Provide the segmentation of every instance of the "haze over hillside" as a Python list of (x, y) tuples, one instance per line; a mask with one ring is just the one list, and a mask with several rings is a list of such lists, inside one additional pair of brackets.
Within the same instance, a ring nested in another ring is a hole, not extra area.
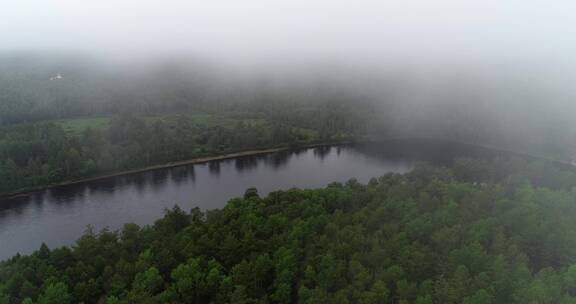
[(0, 5), (0, 304), (43, 304), (214, 303), (253, 304), (326, 303), (475, 304), (576, 303), (576, 37), (575, 3), (565, 0), (192, 0), (16, 0)]
[[(142, 2), (129, 0), (76, 3), (65, 1), (40, 2), (26, 0), (6, 4), (0, 15), (1, 112), (0, 122), (7, 123), (51, 118), (62, 118), (78, 115), (100, 115), (119, 111), (127, 104), (137, 104), (138, 111), (149, 113), (191, 108), (203, 108), (241, 103), (326, 102), (331, 99), (360, 104), (371, 112), (370, 127), (373, 136), (434, 136), (487, 144), (565, 158), (572, 156), (576, 138), (573, 118), (576, 95), (573, 88), (576, 46), (571, 30), (576, 25), (570, 13), (575, 5), (565, 1), (467, 1), (444, 0), (431, 2), (409, 1), (261, 1), (184, 1)], [(47, 81), (59, 73), (64, 77), (56, 81)]]

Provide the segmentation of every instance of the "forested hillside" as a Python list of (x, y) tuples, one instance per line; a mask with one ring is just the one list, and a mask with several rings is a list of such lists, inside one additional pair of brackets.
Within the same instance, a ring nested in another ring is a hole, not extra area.
[[(111, 116), (127, 113), (137, 116), (149, 116), (196, 112), (222, 112), (239, 111), (264, 113), (268, 115), (284, 117), (321, 109), (325, 111), (336, 111), (345, 109), (353, 115), (369, 113), (372, 109), (366, 96), (352, 91), (340, 84), (329, 84), (310, 75), (297, 82), (289, 76), (277, 77), (257, 77), (235, 73), (197, 61), (183, 59), (133, 63), (122, 63), (84, 56), (49, 54), (45, 55), (31, 54), (11, 55), (0, 52), (0, 126), (60, 119)], [(301, 121), (307, 121), (307, 117), (301, 117)]]
[(362, 184), (352, 180), (344, 184), (334, 183), (323, 189), (278, 191), (261, 198), (255, 189), (248, 189), (244, 197), (231, 200), (222, 210), (186, 212), (176, 207), (151, 226), (126, 225), (119, 231), (87, 231), (73, 247), (51, 248), (44, 246), (30, 256), (16, 256), (0, 264), (0, 303), (350, 303), (444, 303), (448, 304), (525, 303), (576, 303), (576, 203), (576, 173), (548, 163), (498, 159), (492, 161), (460, 159), (450, 168), (437, 168), (424, 165), (405, 175), (389, 174)]
[(260, 112), (231, 112), (203, 113), (156, 116), (140, 116), (125, 114), (109, 118), (75, 119), (0, 127), (0, 192), (9, 192), (81, 178), (200, 157), (217, 155), (253, 149), (296, 146), (317, 143), (326, 143), (356, 138), (362, 129), (362, 123), (344, 110), (325, 110), (319, 108), (292, 114), (270, 116)]
[[(392, 70), (378, 74), (333, 66), (328, 69), (315, 66), (292, 70), (241, 72), (191, 59), (179, 58), (149, 62), (119, 62), (102, 58), (65, 54), (27, 54), (13, 55), (1, 53), (0, 62), (0, 126), (56, 120), (101, 117), (109, 118), (127, 113), (139, 117), (197, 113), (247, 112), (263, 114), (272, 121), (289, 119), (301, 128), (347, 128), (347, 122), (362, 123), (364, 132), (377, 139), (405, 137), (430, 137), (491, 146), (553, 158), (567, 160), (576, 155), (576, 137), (573, 113), (572, 91), (562, 91), (558, 86), (563, 87), (557, 78), (551, 76), (532, 79), (527, 71), (496, 73), (493, 66), (484, 67), (490, 76), (477, 75), (473, 72), (444, 66), (420, 70)], [(337, 118), (326, 120), (336, 113)]]
[(0, 193), (19, 191), (60, 182), (200, 157), (218, 155), (245, 150), (335, 142), (361, 137), (365, 134), (371, 107), (356, 95), (336, 87), (316, 84), (306, 87), (292, 82), (278, 86), (272, 81), (242, 80), (195, 62), (182, 62), (119, 66), (104, 60), (93, 60), (79, 56), (23, 54), (19, 56), (0, 54), (0, 181)]
[(174, 0), (152, 1), (120, 0), (0, 0), (0, 293), (1, 304), (576, 304), (576, 5), (566, 1), (443, 0), (439, 1)]

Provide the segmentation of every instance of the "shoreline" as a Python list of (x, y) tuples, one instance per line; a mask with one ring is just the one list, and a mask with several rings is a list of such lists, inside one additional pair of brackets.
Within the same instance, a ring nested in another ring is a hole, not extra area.
[(10, 199), (27, 196), (43, 191), (54, 188), (96, 181), (104, 179), (157, 170), (216, 161), (236, 158), (240, 157), (266, 154), (292, 150), (295, 149), (307, 149), (320, 147), (344, 145), (355, 143), (366, 144), (394, 140), (425, 140), (444, 141), (448, 143), (454, 143), (468, 145), (490, 150), (497, 151), (517, 156), (543, 160), (555, 163), (576, 170), (576, 164), (566, 160), (555, 159), (543, 156), (534, 155), (529, 153), (516, 151), (485, 145), (465, 142), (434, 138), (422, 137), (409, 137), (403, 138), (389, 138), (377, 140), (369, 139), (362, 141), (350, 141), (327, 143), (320, 143), (298, 146), (287, 146), (263, 149), (252, 149), (231, 153), (209, 156), (199, 157), (186, 160), (155, 165), (148, 166), (136, 169), (122, 171), (91, 177), (72, 180), (30, 188), (25, 190), (5, 193), (0, 193), (0, 199)]
[(64, 181), (62, 182), (35, 187), (31, 189), (6, 193), (0, 193), (0, 199), (11, 199), (30, 195), (53, 188), (91, 182), (104, 179), (139, 173), (188, 165), (204, 163), (214, 161), (230, 159), (247, 156), (252, 156), (280, 152), (295, 149), (307, 149), (319, 147), (343, 145), (353, 143), (350, 141), (345, 142), (325, 143), (312, 144), (294, 147), (288, 146), (264, 149), (254, 149), (231, 153), (194, 158), (186, 160), (155, 165), (143, 167), (138, 169), (127, 170), (118, 172), (73, 180)]
[(521, 157), (530, 158), (534, 160), (541, 160), (546, 161), (560, 165), (566, 166), (569, 168), (576, 170), (576, 159), (571, 160), (565, 159), (555, 158), (548, 156), (533, 154), (529, 152), (525, 152), (513, 150), (496, 146), (489, 145), (464, 141), (457, 141), (443, 138), (425, 137), (427, 136), (417, 137), (396, 137), (376, 139), (371, 139), (364, 141), (359, 141), (355, 143), (376, 143), (385, 141), (402, 140), (429, 140), (437, 142), (442, 142), (454, 144), (458, 144), (471, 146), (493, 151), (498, 152), (514, 155)]

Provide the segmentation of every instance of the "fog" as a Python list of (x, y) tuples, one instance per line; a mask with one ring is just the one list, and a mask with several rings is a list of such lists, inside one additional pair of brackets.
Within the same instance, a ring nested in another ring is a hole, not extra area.
[[(297, 0), (285, 1), (255, 0), (233, 1), (214, 0), (206, 1), (114, 1), (18, 0), (3, 3), (0, 12), (0, 53), (4, 58), (14, 58), (33, 66), (43, 61), (44, 73), (59, 73), (79, 57), (86, 70), (105, 72), (92, 82), (96, 90), (103, 87), (102, 82), (114, 82), (122, 77), (124, 85), (128, 87), (143, 75), (150, 81), (160, 75), (164, 84), (188, 86), (191, 78), (197, 79), (195, 88), (206, 91), (209, 86), (226, 98), (249, 99), (244, 92), (264, 87), (301, 92), (317, 86), (347, 92), (350, 99), (367, 100), (380, 111), (373, 112), (382, 123), (372, 128), (375, 136), (436, 136), (461, 139), (491, 145), (535, 151), (544, 146), (549, 147), (552, 138), (565, 157), (573, 152), (575, 96), (576, 39), (573, 34), (575, 4), (569, 1), (517, 0), (460, 1), (456, 0), (424, 1), (357, 1)], [(3, 64), (4, 74), (18, 75), (19, 64)], [(180, 70), (167, 76), (157, 67), (167, 65)], [(57, 59), (35, 60), (43, 56)], [(132, 85), (133, 93), (142, 86)], [(29, 54), (34, 60), (21, 59)], [(104, 93), (99, 99), (109, 98)]]
[(251, 0), (239, 1), (175, 1), (141, 1), (131, 0), (71, 1), (61, 0), (45, 1), (24, 0), (20, 1), (5, 1), (0, 12), (0, 24), (1, 50), (46, 50), (98, 52), (120, 56), (149, 55), (183, 53), (209, 57), (234, 63), (275, 62), (279, 60), (339, 60), (353, 64), (377, 64), (382, 60), (428, 61), (433, 60), (491, 60), (505, 61), (538, 60), (562, 62), (562, 57), (572, 57), (576, 48), (572, 30), (576, 25), (572, 14), (576, 5), (568, 1), (500, 1), (496, 0), (480, 1), (441, 0), (437, 1), (352, 1), (304, 0), (282, 1)]

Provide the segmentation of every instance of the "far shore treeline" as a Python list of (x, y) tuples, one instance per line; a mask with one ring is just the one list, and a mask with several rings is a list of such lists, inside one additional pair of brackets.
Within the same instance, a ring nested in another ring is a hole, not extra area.
[(7, 193), (51, 184), (186, 160), (200, 157), (215, 156), (247, 150), (281, 147), (294, 147), (319, 143), (337, 142), (354, 138), (360, 127), (360, 123), (345, 117), (345, 111), (314, 111), (293, 116), (272, 117), (256, 112), (229, 112), (184, 114), (144, 117), (125, 114), (109, 118), (77, 119), (14, 125), (1, 128), (0, 141), (0, 193)]
[(576, 155), (576, 127), (569, 107), (555, 103), (540, 103), (550, 97), (537, 92), (546, 91), (535, 84), (530, 86), (529, 99), (503, 101), (519, 85), (524, 91), (529, 80), (520, 77), (482, 79), (447, 69), (439, 76), (442, 86), (427, 74), (377, 75), (366, 75), (346, 69), (318, 69), (314, 67), (299, 71), (258, 72), (245, 74), (189, 60), (161, 61), (139, 65), (127, 65), (89, 57), (52, 54), (0, 54), (0, 193), (10, 193), (61, 182), (184, 160), (247, 150), (294, 146), (366, 138), (374, 139), (420, 137), (444, 139), (487, 146), (568, 161)]
[(3, 1), (0, 8), (0, 304), (576, 304), (576, 1), (519, 1), (477, 0), (401, 1), (303, 0), (181, 1), (91, 0)]

